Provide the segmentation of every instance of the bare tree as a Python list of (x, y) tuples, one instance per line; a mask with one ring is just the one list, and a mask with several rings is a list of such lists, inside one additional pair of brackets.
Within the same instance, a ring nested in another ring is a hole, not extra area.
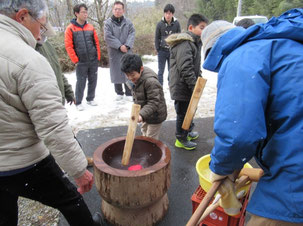
[(73, 16), (73, 5), (72, 0), (66, 0), (68, 11), (68, 15), (67, 16), (71, 19)]
[(128, 17), (128, 13), (127, 4), (126, 0), (123, 0), (124, 8), (125, 12), (125, 16)]
[(103, 31), (103, 25), (105, 20), (106, 20), (109, 13), (109, 0), (94, 0), (94, 7), (93, 7), (95, 10), (95, 16), (91, 16), (90, 19), (96, 23), (98, 24), (100, 32), (101, 31)]
[(161, 3), (161, 0), (155, 0), (155, 5), (156, 7), (160, 7)]
[(52, 25), (56, 27), (58, 27), (58, 29), (62, 29), (63, 31), (63, 28), (65, 25), (67, 21), (67, 17), (68, 17), (66, 12), (67, 10), (67, 6), (64, 1), (65, 0), (46, 0), (47, 4), (49, 8), (49, 19)]

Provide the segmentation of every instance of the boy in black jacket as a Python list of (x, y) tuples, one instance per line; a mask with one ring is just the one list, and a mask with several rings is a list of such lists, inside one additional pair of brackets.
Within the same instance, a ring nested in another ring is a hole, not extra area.
[(164, 17), (158, 23), (156, 28), (155, 37), (155, 46), (158, 56), (158, 77), (159, 81), (163, 87), (163, 75), (165, 67), (166, 62), (167, 62), (168, 72), (170, 68), (170, 60), (169, 62), (170, 56), (169, 47), (165, 41), (166, 38), (170, 35), (175, 33), (179, 33), (181, 32), (181, 28), (180, 24), (177, 19), (173, 16), (175, 11), (175, 7), (171, 4), (167, 4), (164, 8)]
[(182, 33), (170, 35), (166, 40), (167, 44), (169, 44), (171, 48), (170, 59), (171, 64), (169, 86), (171, 97), (175, 102), (175, 108), (177, 116), (176, 123), (176, 138), (175, 146), (181, 148), (188, 150), (192, 150), (195, 149), (197, 144), (191, 141), (198, 138), (199, 134), (197, 132), (193, 132), (194, 123), (192, 123), (189, 131), (182, 130), (182, 125), (192, 94), (195, 85), (198, 77), (201, 76), (201, 51), (202, 43), (200, 37), (204, 28), (206, 27), (208, 22), (207, 18), (199, 14), (194, 14), (188, 20), (187, 31), (186, 33)]

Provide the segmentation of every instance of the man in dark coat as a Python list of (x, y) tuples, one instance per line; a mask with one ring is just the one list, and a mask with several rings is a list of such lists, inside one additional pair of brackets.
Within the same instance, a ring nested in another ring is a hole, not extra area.
[[(104, 28), (104, 36), (108, 51), (109, 56), (110, 70), (111, 81), (114, 85), (117, 96), (117, 100), (122, 100), (124, 93), (131, 101), (131, 92), (125, 83), (126, 83), (126, 78), (125, 74), (121, 71), (120, 62), (122, 56), (126, 53), (131, 53), (134, 44), (135, 36), (135, 30), (133, 25), (131, 21), (123, 16), (124, 12), (124, 4), (119, 1), (115, 1), (113, 8), (113, 16), (109, 18), (105, 21)], [(125, 91), (123, 91), (122, 84), (124, 84)]]
[(171, 4), (167, 4), (164, 9), (164, 16), (161, 21), (159, 21), (156, 28), (155, 37), (155, 47), (158, 54), (158, 77), (159, 81), (163, 86), (163, 75), (166, 63), (167, 62), (168, 71), (169, 71), (170, 63), (169, 59), (170, 57), (169, 46), (165, 41), (166, 38), (170, 35), (174, 33), (179, 33), (181, 32), (181, 28), (180, 24), (174, 16), (175, 9), (173, 5)]
[(35, 49), (47, 59), (55, 73), (57, 81), (62, 97), (62, 104), (64, 105), (66, 100), (68, 102), (67, 103), (71, 104), (75, 103), (74, 93), (71, 85), (69, 84), (67, 79), (62, 72), (61, 67), (58, 60), (58, 56), (54, 47), (50, 44), (48, 40), (43, 41), (45, 42), (38, 42)]
[(162, 86), (158, 81), (156, 73), (148, 67), (143, 67), (142, 61), (139, 55), (133, 54), (127, 54), (122, 57), (121, 62), (121, 70), (126, 74), (128, 78), (133, 84), (132, 91), (133, 97), (135, 103), (140, 105), (141, 109), (139, 114), (139, 118), (138, 122), (142, 122), (141, 129), (143, 136), (151, 137), (157, 139), (158, 139), (162, 123), (166, 119), (167, 115), (167, 109)]

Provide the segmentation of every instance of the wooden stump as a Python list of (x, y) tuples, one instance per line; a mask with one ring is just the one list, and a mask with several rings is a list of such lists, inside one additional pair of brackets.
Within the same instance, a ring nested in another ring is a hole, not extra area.
[(136, 171), (129, 171), (121, 165), (117, 165), (115, 159), (121, 159), (125, 137), (121, 137), (109, 141), (98, 147), (94, 154), (94, 169), (95, 183), (98, 191), (102, 199), (102, 211), (106, 219), (111, 223), (115, 225), (132, 226), (138, 225), (143, 226), (153, 225), (163, 218), (167, 211), (168, 205), (167, 191), (170, 185), (170, 152), (166, 145), (159, 141), (151, 138), (143, 137), (135, 137), (130, 165), (139, 163), (135, 161), (141, 161), (140, 163), (144, 169)]

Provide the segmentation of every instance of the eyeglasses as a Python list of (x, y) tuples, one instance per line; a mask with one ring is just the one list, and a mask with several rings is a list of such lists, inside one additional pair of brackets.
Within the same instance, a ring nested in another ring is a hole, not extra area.
[(114, 8), (114, 11), (123, 11), (123, 8)]
[(30, 12), (27, 13), (34, 19), (34, 20), (40, 24), (40, 35), (41, 35), (45, 34), (48, 29), (44, 26), (46, 25), (44, 25), (35, 18), (34, 18)]

